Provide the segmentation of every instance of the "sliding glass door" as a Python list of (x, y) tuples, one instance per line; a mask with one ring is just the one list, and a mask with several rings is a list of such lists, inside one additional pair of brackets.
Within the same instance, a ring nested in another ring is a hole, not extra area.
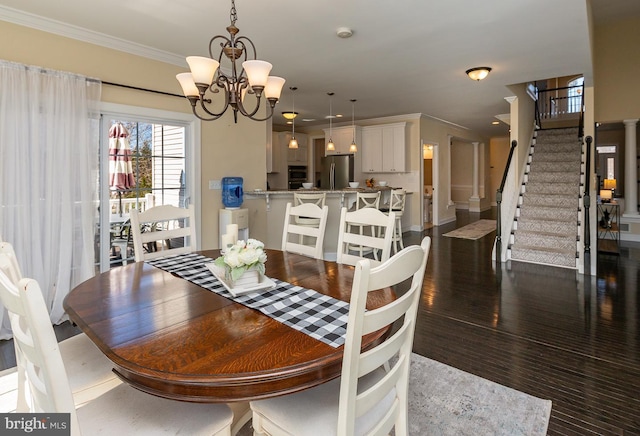
[(96, 271), (105, 271), (112, 267), (124, 265), (134, 260), (133, 246), (130, 228), (130, 214), (133, 209), (143, 211), (150, 207), (167, 204), (186, 208), (190, 202), (190, 164), (193, 160), (188, 156), (192, 147), (188, 123), (169, 119), (151, 119), (130, 114), (107, 113), (102, 115), (99, 190), (101, 194), (98, 209), (99, 223), (96, 227)]

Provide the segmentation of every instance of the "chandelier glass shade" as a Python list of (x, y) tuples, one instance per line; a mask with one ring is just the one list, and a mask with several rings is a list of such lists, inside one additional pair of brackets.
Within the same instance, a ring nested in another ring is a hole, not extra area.
[[(191, 56), (186, 58), (191, 72), (176, 75), (184, 94), (191, 104), (194, 115), (203, 120), (208, 121), (219, 119), (231, 106), (234, 114), (234, 122), (237, 123), (238, 113), (256, 121), (265, 121), (273, 116), (275, 106), (278, 101), (285, 82), (283, 78), (269, 75), (273, 64), (257, 59), (255, 44), (247, 37), (238, 35), (239, 30), (235, 25), (237, 18), (234, 0), (232, 0), (230, 16), (231, 24), (226, 29), (230, 36), (216, 35), (209, 41), (209, 57)], [(213, 99), (207, 96), (208, 91), (211, 94), (223, 93), (222, 102), (216, 104), (220, 109), (215, 109)], [(264, 98), (267, 102), (266, 115), (262, 118), (256, 116)], [(255, 94), (255, 101), (247, 108), (245, 100), (246, 94)], [(220, 68), (222, 62), (230, 64), (226, 72)], [(219, 49), (219, 53), (214, 54), (215, 49)]]

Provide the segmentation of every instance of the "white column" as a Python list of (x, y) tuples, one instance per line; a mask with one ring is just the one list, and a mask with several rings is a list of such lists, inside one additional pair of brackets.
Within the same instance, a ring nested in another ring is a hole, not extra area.
[(448, 162), (448, 172), (446, 176), (446, 180), (447, 186), (446, 185), (447, 193), (447, 207), (450, 208), (456, 205), (455, 204), (452, 199), (452, 191), (451, 187), (452, 173), (452, 169), (453, 165), (451, 159), (451, 152), (453, 137), (452, 135), (447, 135), (447, 148), (445, 152), (446, 154), (446, 159)]
[(472, 142), (473, 148), (473, 160), (472, 183), (472, 193), (471, 200), (479, 200), (479, 193), (478, 195), (479, 189), (479, 142)]
[(624, 215), (630, 215), (637, 216), (638, 214), (637, 163), (637, 150), (636, 125), (639, 119), (632, 119), (628, 120), (623, 120), (625, 127), (625, 168), (624, 191), (625, 208)]

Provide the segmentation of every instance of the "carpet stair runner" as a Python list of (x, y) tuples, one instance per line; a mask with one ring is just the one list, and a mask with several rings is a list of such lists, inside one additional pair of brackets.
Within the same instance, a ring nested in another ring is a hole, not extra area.
[(511, 260), (543, 264), (571, 268), (576, 268), (577, 246), (580, 225), (579, 218), (580, 207), (581, 169), (582, 148), (578, 136), (578, 127), (572, 128), (541, 130), (537, 131), (533, 142), (510, 241), (509, 252)]

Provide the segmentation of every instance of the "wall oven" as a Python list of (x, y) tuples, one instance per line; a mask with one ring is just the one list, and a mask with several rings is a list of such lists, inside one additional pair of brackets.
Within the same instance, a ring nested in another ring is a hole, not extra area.
[(288, 189), (298, 189), (302, 187), (302, 183), (307, 181), (307, 166), (288, 166)]

